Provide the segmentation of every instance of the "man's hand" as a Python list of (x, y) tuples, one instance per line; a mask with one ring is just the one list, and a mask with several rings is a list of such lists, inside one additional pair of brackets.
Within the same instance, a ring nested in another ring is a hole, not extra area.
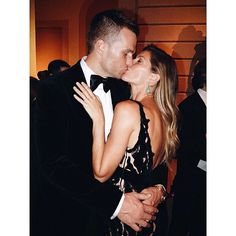
[(157, 211), (158, 210), (154, 207), (149, 205), (143, 204), (142, 200), (143, 201), (148, 200), (146, 199), (150, 198), (150, 194), (138, 193), (134, 192), (130, 192), (125, 194), (124, 202), (123, 203), (120, 211), (118, 215), (118, 218), (124, 223), (128, 225), (133, 229), (136, 231), (140, 231), (142, 226), (143, 227), (147, 227), (149, 226), (148, 222), (155, 219), (154, 215)]
[(148, 194), (150, 194), (150, 198), (145, 199), (143, 202), (145, 204), (150, 205), (156, 207), (157, 207), (158, 204), (162, 201), (165, 194), (161, 186), (161, 184), (159, 188), (159, 184), (157, 188), (157, 186), (149, 187), (145, 189), (142, 190), (141, 193)]

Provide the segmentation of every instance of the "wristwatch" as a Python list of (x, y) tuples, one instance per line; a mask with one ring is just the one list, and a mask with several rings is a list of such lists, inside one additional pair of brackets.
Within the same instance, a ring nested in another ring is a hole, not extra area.
[(162, 192), (162, 194), (161, 201), (159, 202), (163, 202), (166, 198), (167, 194), (166, 189), (162, 184), (159, 184), (155, 185), (156, 188)]

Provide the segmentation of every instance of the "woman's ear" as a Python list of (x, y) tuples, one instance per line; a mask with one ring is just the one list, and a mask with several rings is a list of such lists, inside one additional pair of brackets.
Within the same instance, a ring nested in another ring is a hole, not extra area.
[(149, 85), (151, 86), (155, 86), (160, 80), (160, 75), (156, 73), (151, 73), (151, 74), (149, 78)]

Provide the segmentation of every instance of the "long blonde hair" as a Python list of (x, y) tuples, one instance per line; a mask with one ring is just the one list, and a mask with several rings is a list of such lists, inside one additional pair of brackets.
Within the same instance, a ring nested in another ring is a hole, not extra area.
[(147, 46), (141, 51), (150, 51), (150, 56), (151, 68), (152, 72), (160, 75), (160, 79), (157, 85), (154, 93), (154, 97), (157, 104), (161, 112), (162, 117), (164, 126), (164, 145), (163, 150), (161, 154), (161, 162), (165, 162), (169, 166), (170, 162), (175, 155), (176, 151), (179, 141), (177, 134), (177, 120), (178, 108), (176, 104), (176, 95), (178, 83), (177, 68), (174, 59), (164, 51), (160, 49), (154, 45), (151, 44)]

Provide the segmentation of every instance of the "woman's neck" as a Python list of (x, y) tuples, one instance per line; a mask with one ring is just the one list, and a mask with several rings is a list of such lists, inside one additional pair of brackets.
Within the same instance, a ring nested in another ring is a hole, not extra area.
[(132, 93), (131, 91), (132, 97), (132, 99), (138, 101), (142, 101), (144, 99), (149, 98), (153, 98), (153, 94), (146, 94), (146, 93), (145, 91), (132, 88)]

